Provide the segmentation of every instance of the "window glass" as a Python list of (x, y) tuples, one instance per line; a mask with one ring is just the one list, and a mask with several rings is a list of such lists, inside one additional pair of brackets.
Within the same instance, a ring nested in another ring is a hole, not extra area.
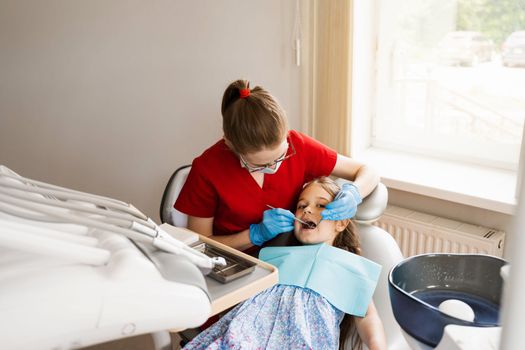
[(470, 0), (385, 0), (379, 2), (376, 67), (377, 73), (372, 139), (373, 145), (455, 160), (471, 162), (508, 169), (516, 169), (518, 160), (525, 114), (525, 0)]

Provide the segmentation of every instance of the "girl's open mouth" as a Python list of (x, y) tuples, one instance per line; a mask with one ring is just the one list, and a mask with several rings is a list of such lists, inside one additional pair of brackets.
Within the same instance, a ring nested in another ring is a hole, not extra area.
[(316, 228), (317, 224), (314, 222), (309, 220), (305, 220), (305, 223), (301, 223), (302, 228), (305, 229), (312, 229)]

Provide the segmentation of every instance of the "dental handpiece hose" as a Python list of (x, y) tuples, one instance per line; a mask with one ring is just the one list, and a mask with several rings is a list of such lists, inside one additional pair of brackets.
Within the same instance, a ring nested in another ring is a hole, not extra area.
[[(5, 203), (9, 203), (16, 207), (25, 209), (61, 220), (121, 234), (129, 238), (144, 242), (148, 242), (157, 248), (171, 253), (180, 254), (185, 256), (195, 264), (206, 269), (210, 269), (217, 265), (225, 266), (226, 263), (223, 258), (212, 258), (187, 246), (183, 243), (178, 241), (162, 230), (148, 217), (145, 221), (135, 216), (134, 220), (121, 220), (129, 223), (127, 228), (113, 223), (106, 218), (113, 216), (111, 212), (100, 208), (93, 209), (80, 207), (76, 204), (43, 197), (37, 201), (33, 198), (27, 197), (23, 195), (11, 193), (8, 191), (0, 195)], [(50, 208), (55, 208), (68, 209), (73, 212), (78, 213), (95, 212), (104, 218), (93, 219), (83, 215), (79, 216), (58, 212)], [(75, 192), (75, 200), (80, 200), (86, 203), (91, 203), (93, 198), (81, 192)], [(32, 220), (36, 219), (34, 215), (11, 212), (11, 214), (30, 217)], [(26, 192), (41, 192), (33, 186), (26, 188)], [(60, 190), (50, 189), (47, 194), (50, 195), (59, 194)], [(13, 188), (12, 184), (0, 184), (0, 188), (5, 186), (8, 188)], [(21, 187), (15, 186), (20, 191), (24, 191)], [(139, 213), (144, 217), (142, 213), (135, 209)]]

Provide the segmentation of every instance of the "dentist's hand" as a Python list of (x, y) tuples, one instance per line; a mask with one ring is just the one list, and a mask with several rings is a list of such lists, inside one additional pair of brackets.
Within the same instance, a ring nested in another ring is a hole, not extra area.
[(332, 202), (327, 205), (321, 214), (323, 220), (340, 220), (349, 219), (356, 215), (357, 207), (362, 201), (362, 199), (356, 186), (352, 183), (344, 183), (341, 189)]
[(292, 231), (294, 228), (294, 214), (288, 210), (278, 208), (266, 210), (263, 215), (262, 223), (250, 225), (249, 235), (251, 242), (255, 245), (259, 246), (281, 233)]

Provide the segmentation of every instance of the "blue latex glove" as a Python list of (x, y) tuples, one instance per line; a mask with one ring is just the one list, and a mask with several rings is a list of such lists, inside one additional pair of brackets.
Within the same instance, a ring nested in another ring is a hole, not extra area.
[(278, 208), (266, 210), (264, 213), (262, 222), (258, 224), (254, 224), (250, 225), (249, 237), (252, 243), (258, 246), (280, 234), (280, 233), (292, 231), (294, 228), (294, 221), (295, 217), (293, 213), (288, 210)]
[(356, 186), (352, 183), (344, 183), (341, 189), (332, 202), (327, 205), (321, 214), (323, 220), (340, 220), (349, 219), (356, 215), (357, 207), (362, 201), (362, 199)]

